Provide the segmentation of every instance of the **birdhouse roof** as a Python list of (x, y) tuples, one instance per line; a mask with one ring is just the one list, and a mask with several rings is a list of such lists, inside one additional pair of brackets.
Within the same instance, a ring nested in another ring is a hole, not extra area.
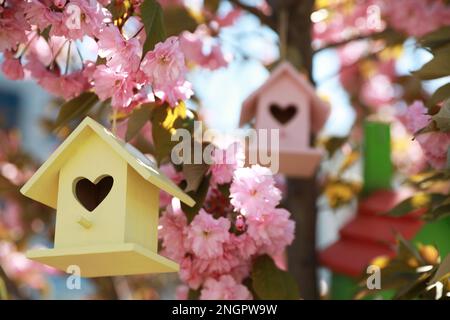
[(303, 92), (310, 97), (311, 105), (311, 127), (313, 132), (316, 133), (322, 128), (326, 121), (330, 112), (329, 104), (325, 102), (317, 96), (314, 88), (306, 77), (295, 69), (289, 62), (281, 62), (271, 73), (268, 79), (254, 92), (243, 102), (243, 105), (240, 118), (240, 126), (251, 121), (254, 117), (257, 110), (258, 99), (268, 89), (279, 80), (280, 77), (284, 76), (289, 78), (298, 87), (299, 91)]
[(340, 230), (340, 239), (319, 253), (319, 257), (322, 264), (335, 272), (354, 277), (360, 276), (373, 259), (383, 255), (391, 257), (395, 256), (395, 252), (396, 234), (400, 234), (406, 239), (412, 239), (419, 231), (423, 225), (423, 221), (419, 218), (423, 211), (419, 209), (401, 217), (394, 217), (381, 214), (389, 211), (410, 194), (407, 192), (383, 191), (377, 191), (360, 203), (358, 209), (357, 215)]
[(36, 172), (28, 182), (22, 187), (21, 192), (25, 195), (35, 200), (51, 207), (56, 208), (58, 195), (48, 190), (55, 190), (54, 186), (58, 184), (59, 171), (66, 162), (70, 160), (71, 153), (75, 152), (78, 145), (83, 144), (86, 137), (93, 133), (105, 142), (144, 179), (190, 206), (194, 205), (195, 201), (184, 192), (174, 183), (157, 169), (156, 165), (151, 160), (130, 144), (126, 143), (114, 136), (111, 132), (87, 116)]

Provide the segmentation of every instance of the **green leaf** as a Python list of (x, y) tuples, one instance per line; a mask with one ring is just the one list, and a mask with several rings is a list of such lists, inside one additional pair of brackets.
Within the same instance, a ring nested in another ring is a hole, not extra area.
[(422, 68), (414, 72), (413, 73), (420, 78), (424, 80), (429, 80), (444, 77), (450, 75), (450, 45), (445, 45), (447, 46), (437, 49), (434, 53), (434, 58), (430, 61), (423, 65)]
[(333, 136), (324, 141), (324, 147), (329, 154), (330, 159), (349, 139), (349, 137), (348, 136), (342, 137), (337, 137)]
[(428, 124), (428, 125), (414, 133), (414, 136), (417, 136), (423, 134), (432, 132), (436, 132), (439, 131), (435, 122), (436, 121), (430, 121)]
[(195, 216), (203, 206), (209, 187), (210, 178), (211, 176), (209, 175), (204, 177), (197, 190), (198, 191), (191, 191), (186, 193), (197, 202), (196, 203), (192, 208), (188, 206), (183, 203), (181, 203), (182, 210), (185, 212), (189, 223), (193, 220)]
[(134, 138), (150, 119), (151, 114), (154, 107), (154, 103), (147, 103), (142, 105), (138, 108), (133, 110), (133, 111), (129, 118), (128, 123), (126, 135), (125, 140), (129, 141)]
[(427, 103), (428, 106), (432, 106), (449, 98), (450, 98), (450, 83), (447, 83), (439, 88), (434, 92), (432, 96)]
[(404, 34), (396, 31), (391, 28), (387, 28), (387, 29), (380, 33), (375, 33), (371, 38), (375, 40), (384, 40), (386, 46), (394, 46), (400, 44), (402, 44), (406, 39), (406, 38)]
[(413, 197), (408, 198), (401, 202), (391, 210), (386, 213), (381, 214), (386, 214), (391, 216), (398, 217), (403, 216), (421, 208), (430, 208), (438, 203), (442, 202), (446, 197), (445, 195), (437, 193), (432, 193), (428, 194), (428, 193), (419, 192), (412, 196)]
[(446, 204), (438, 205), (438, 206), (424, 216), (424, 219), (429, 222), (432, 221), (436, 221), (443, 218), (450, 216), (450, 203), (448, 203)]
[(129, 1), (112, 1), (107, 7), (108, 11), (111, 13), (112, 17), (113, 20), (117, 19), (121, 17), (126, 13), (130, 6), (131, 5)]
[[(399, 233), (398, 234), (397, 232), (396, 237), (398, 243), (397, 252), (397, 257), (393, 260), (397, 260), (397, 262), (401, 262), (403, 263), (411, 258), (415, 258), (420, 262), (418, 263), (424, 264), (423, 258), (421, 256), (417, 249), (412, 242), (407, 240)], [(411, 268), (415, 269), (414, 268), (406, 264), (406, 269), (404, 270), (410, 270)]]
[(146, 34), (146, 39), (143, 48), (143, 54), (154, 49), (155, 45), (159, 42), (164, 41), (166, 37), (165, 33), (163, 11), (159, 3), (155, 0), (144, 0), (141, 6), (141, 16), (144, 26)]
[(98, 102), (98, 98), (96, 94), (92, 92), (85, 92), (80, 95), (68, 101), (61, 106), (59, 113), (55, 122), (55, 128), (56, 130), (60, 128), (72, 120), (80, 118), (87, 114), (90, 109)]
[(219, 0), (204, 0), (204, 7), (208, 9), (211, 13), (215, 13), (218, 9), (221, 1)]
[(257, 258), (254, 262), (251, 275), (253, 287), (254, 290), (260, 299), (269, 300), (294, 300), (299, 299), (299, 290), (296, 281), (289, 273), (277, 268), (271, 257), (267, 255), (264, 255)]
[[(429, 275), (425, 274), (421, 276), (419, 276), (415, 279), (414, 280), (412, 279), (406, 283), (407, 284), (400, 288), (399, 289), (392, 298), (394, 300), (411, 300), (417, 297), (423, 292), (426, 290), (427, 284), (428, 276)], [(399, 275), (400, 277), (403, 275)]]
[(254, 300), (261, 300), (261, 299), (254, 290), (253, 287), (253, 282), (251, 277), (247, 277), (247, 278), (243, 280), (242, 284), (247, 287), (247, 288), (250, 292), (252, 295)]
[(165, 9), (163, 14), (164, 18), (165, 27), (166, 35), (167, 37), (172, 36), (177, 36), (182, 32), (186, 30), (192, 32), (196, 29), (198, 24), (196, 21), (186, 8), (182, 7), (170, 7)]
[(188, 294), (188, 300), (199, 300), (200, 296), (200, 292), (199, 288), (198, 290), (189, 289)]
[(420, 39), (419, 38), (419, 43), (422, 47), (426, 47), (431, 49), (435, 49), (444, 45), (450, 42), (450, 26), (446, 26), (424, 36)]
[(197, 191), (203, 179), (209, 168), (208, 164), (203, 163), (201, 164), (183, 164), (183, 169), (182, 169), (187, 185), (185, 190), (186, 192), (193, 191)]
[(49, 34), (51, 29), (51, 25), (50, 25), (40, 32), (40, 36), (44, 38), (47, 42), (49, 39)]
[(446, 278), (450, 277), (450, 254), (448, 254), (444, 260), (441, 263), (432, 279), (429, 283), (430, 284), (432, 284), (438, 281), (440, 281)]
[(411, 180), (410, 183), (411, 183), (419, 188), (426, 188), (426, 184), (429, 184), (429, 182), (448, 181), (450, 178), (450, 172), (442, 171), (436, 171), (438, 172), (433, 172), (430, 174), (425, 175), (421, 178), (414, 181)]
[[(440, 109), (438, 113), (434, 114), (432, 118), (435, 122), (437, 126), (440, 131), (446, 132), (450, 131), (450, 100), (447, 100), (444, 104)], [(449, 59), (450, 61), (450, 56)]]

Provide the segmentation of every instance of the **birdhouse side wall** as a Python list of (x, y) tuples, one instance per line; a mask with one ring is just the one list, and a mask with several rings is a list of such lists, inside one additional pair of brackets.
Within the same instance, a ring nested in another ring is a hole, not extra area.
[[(71, 154), (59, 173), (59, 190), (57, 208), (55, 243), (55, 248), (68, 248), (104, 244), (118, 244), (123, 243), (125, 230), (127, 163), (106, 143), (92, 132), (85, 140), (73, 142), (79, 144), (70, 149)], [(79, 180), (85, 178), (94, 183), (99, 183), (100, 180), (108, 175), (113, 178), (113, 183), (109, 192), (95, 209), (91, 211), (87, 210), (77, 198), (76, 184)]]
[(127, 205), (125, 242), (138, 244), (152, 251), (157, 252), (158, 238), (157, 239), (159, 211), (159, 197), (160, 189), (155, 186), (144, 179), (132, 168), (128, 165), (127, 186)]
[[(258, 129), (279, 129), (280, 150), (290, 151), (303, 150), (309, 148), (310, 126), (310, 98), (299, 86), (292, 77), (286, 74), (281, 76), (263, 92), (259, 96), (256, 114), (256, 122), (255, 127)], [(282, 123), (274, 117), (272, 109), (278, 109), (285, 118), (290, 113), (289, 121)], [(289, 109), (293, 107), (297, 108), (293, 116)]]

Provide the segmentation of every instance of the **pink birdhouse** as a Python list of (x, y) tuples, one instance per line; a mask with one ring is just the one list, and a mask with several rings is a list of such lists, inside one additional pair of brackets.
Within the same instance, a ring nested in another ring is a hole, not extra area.
[[(275, 68), (267, 81), (244, 101), (240, 119), (241, 126), (254, 120), (253, 125), (255, 129), (279, 129), (279, 172), (289, 176), (300, 177), (312, 176), (316, 170), (322, 156), (322, 150), (312, 148), (310, 144), (311, 133), (316, 133), (323, 127), (330, 113), (329, 105), (317, 96), (313, 87), (305, 76), (297, 71), (291, 64), (284, 62)], [(258, 147), (251, 144), (248, 148), (250, 151)]]

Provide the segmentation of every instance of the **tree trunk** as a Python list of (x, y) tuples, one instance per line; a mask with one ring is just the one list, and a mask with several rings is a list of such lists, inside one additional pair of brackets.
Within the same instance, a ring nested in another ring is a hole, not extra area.
[[(300, 179), (288, 178), (288, 191), (285, 205), (292, 212), (296, 225), (296, 238), (288, 251), (289, 269), (296, 279), (299, 285), (301, 297), (305, 299), (319, 299), (317, 284), (316, 233), (317, 210), (316, 205), (318, 191), (317, 193), (316, 176), (309, 178)], [(278, 21), (277, 25), (282, 25), (279, 20), (280, 15), (280, 10), (285, 10), (287, 18), (287, 48), (288, 46), (287, 58), (299, 68), (307, 72), (310, 79), (314, 83), (312, 78), (313, 52), (311, 45), (312, 40), (311, 31), (311, 23), (310, 16), (314, 7), (314, 0), (273, 0), (269, 2), (272, 6), (274, 14)], [(315, 139), (311, 136), (311, 140)]]

